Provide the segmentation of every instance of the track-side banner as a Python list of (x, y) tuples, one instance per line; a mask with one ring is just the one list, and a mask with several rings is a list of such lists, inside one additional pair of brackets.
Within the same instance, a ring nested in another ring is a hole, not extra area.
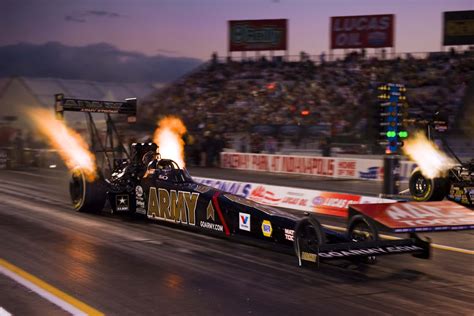
[(391, 14), (385, 14), (383, 15), (349, 16), (331, 17), (331, 24), (330, 28), (331, 36), (331, 49), (362, 48), (371, 48), (394, 47), (394, 27), (395, 15)]
[(271, 19), (266, 20), (239, 20), (229, 21), (229, 51), (251, 51), (274, 50), (287, 50), (287, 36), (288, 32), (287, 27), (288, 23), (287, 19)]
[(443, 45), (467, 45), (474, 44), (474, 10), (469, 11), (458, 11), (444, 12), (443, 17)]
[[(221, 152), (221, 167), (226, 168), (257, 171), (280, 173), (299, 174), (319, 176), (324, 176), (333, 178), (354, 179), (379, 180), (383, 180), (383, 159), (365, 159), (355, 158), (333, 157), (304, 156), (288, 155), (255, 154), (228, 152)], [(402, 161), (400, 166), (399, 175), (401, 181), (407, 181), (416, 164), (408, 161)]]
[(230, 193), (250, 199), (261, 204), (324, 214), (343, 217), (347, 217), (347, 210), (349, 205), (357, 203), (375, 203), (392, 202), (392, 200), (352, 194), (314, 190), (271, 185), (259, 183), (242, 182), (218, 179), (193, 177), (197, 182)]

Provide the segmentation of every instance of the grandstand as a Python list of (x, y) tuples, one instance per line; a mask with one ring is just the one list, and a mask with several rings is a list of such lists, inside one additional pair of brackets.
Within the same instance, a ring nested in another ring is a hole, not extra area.
[(380, 82), (402, 82), (407, 86), (408, 92), (409, 113), (412, 118), (427, 118), (437, 110), (447, 114), (450, 125), (455, 127), (459, 118), (464, 116), (461, 112), (467, 84), (474, 77), (474, 53), (472, 49), (459, 52), (454, 51), (423, 54), (400, 54), (391, 59), (381, 55), (368, 56), (363, 52), (353, 52), (340, 59), (325, 61), (322, 55), (316, 61), (303, 53), (298, 60), (286, 60), (282, 57), (251, 59), (245, 59), (241, 61), (213, 59), (203, 67), (161, 90), (145, 100), (141, 117), (142, 121), (162, 115), (173, 114), (183, 118), (192, 134), (202, 139), (205, 134), (224, 135), (231, 141), (229, 146), (238, 151), (260, 152), (265, 151), (295, 152), (306, 151), (317, 152), (328, 141), (349, 145), (343, 146), (346, 152), (365, 154), (373, 152), (374, 133), (371, 122), (376, 105), (376, 88)]

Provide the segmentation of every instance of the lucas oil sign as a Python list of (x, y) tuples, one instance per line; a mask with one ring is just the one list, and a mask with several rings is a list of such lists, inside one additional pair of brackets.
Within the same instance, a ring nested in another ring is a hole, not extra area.
[(331, 49), (360, 48), (372, 48), (393, 47), (394, 37), (394, 24), (395, 16), (392, 14), (386, 14), (384, 15), (350, 16), (331, 17)]

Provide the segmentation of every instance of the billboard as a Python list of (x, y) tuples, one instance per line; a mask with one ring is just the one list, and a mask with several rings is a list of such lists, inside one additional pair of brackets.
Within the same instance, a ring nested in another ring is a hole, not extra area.
[(275, 50), (287, 50), (287, 36), (288, 32), (287, 27), (288, 24), (287, 19), (269, 19), (265, 20), (239, 20), (229, 21), (229, 51), (252, 51)]
[(330, 27), (331, 37), (331, 49), (362, 48), (371, 48), (394, 47), (394, 30), (395, 16), (392, 14), (385, 14), (383, 15), (349, 16), (335, 17), (331, 17), (331, 23)]
[(474, 11), (458, 11), (444, 12), (443, 25), (443, 45), (467, 45), (474, 44)]

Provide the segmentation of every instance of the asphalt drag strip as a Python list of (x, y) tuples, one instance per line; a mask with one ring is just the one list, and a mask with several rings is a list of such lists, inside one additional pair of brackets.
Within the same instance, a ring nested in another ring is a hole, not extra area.
[[(318, 269), (299, 268), (295, 257), (199, 234), (151, 222), (102, 213), (95, 215), (72, 212), (67, 199), (67, 178), (60, 174), (48, 173), (49, 179), (20, 173), (0, 172), (0, 257), (59, 290), (105, 314), (156, 314), (195, 315), (224, 314), (230, 315), (259, 314), (287, 315), (292, 314), (438, 314), (471, 315), (474, 308), (474, 285), (473, 256), (462, 253), (434, 249), (433, 260), (420, 260), (407, 255), (381, 257), (377, 265), (350, 266), (345, 263), (321, 264)], [(13, 315), (23, 314), (18, 304), (3, 304), (2, 297), (15, 297), (18, 290), (25, 290), (9, 279), (0, 276), (0, 306)], [(470, 232), (438, 234), (443, 237), (433, 237), (435, 242), (470, 250), (474, 240)], [(63, 311), (47, 301), (37, 302), (38, 295), (25, 296), (25, 305), (34, 305), (46, 304), (54, 310)], [(321, 217), (325, 224), (343, 227), (344, 220)]]

